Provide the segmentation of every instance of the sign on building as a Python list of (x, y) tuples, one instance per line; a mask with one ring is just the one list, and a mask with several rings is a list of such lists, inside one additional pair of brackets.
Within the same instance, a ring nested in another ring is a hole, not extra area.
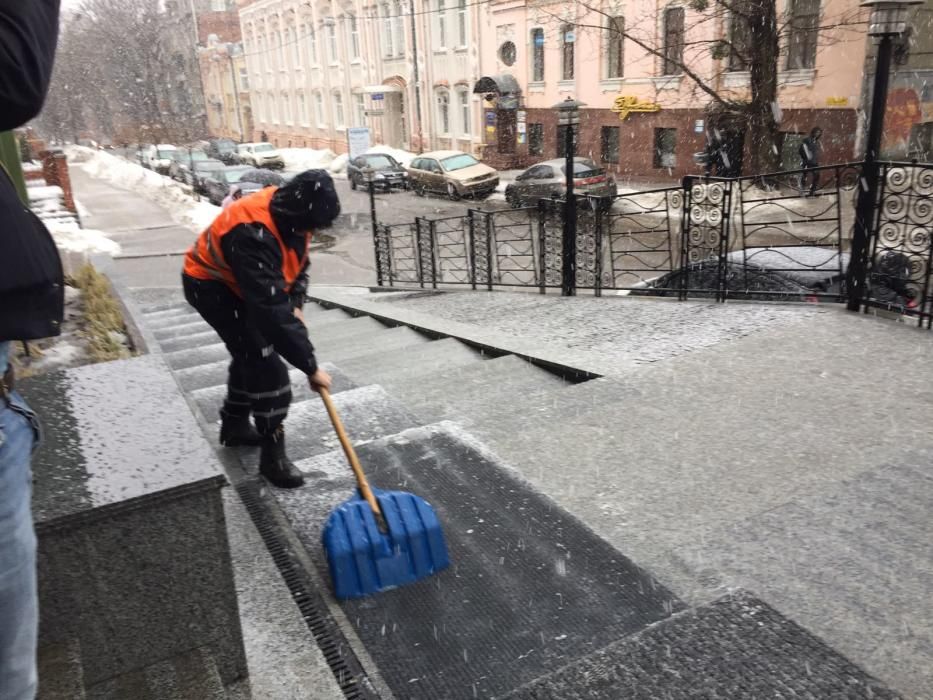
[(370, 129), (366, 127), (353, 127), (347, 129), (347, 133), (349, 158), (352, 159), (366, 152), (371, 146)]
[(653, 102), (640, 100), (638, 97), (621, 95), (616, 98), (611, 111), (618, 113), (620, 120), (624, 121), (630, 113), (644, 113), (659, 112), (661, 108), (660, 104)]

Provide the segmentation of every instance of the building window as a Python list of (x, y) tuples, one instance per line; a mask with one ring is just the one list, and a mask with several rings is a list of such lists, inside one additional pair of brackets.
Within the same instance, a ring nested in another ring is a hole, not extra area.
[(226, 11), (226, 0), (211, 0), (211, 10), (215, 12), (222, 12)]
[(654, 130), (654, 144), (655, 148), (654, 157), (654, 168), (672, 168), (676, 166), (676, 129), (666, 128), (658, 128)]
[(566, 24), (561, 27), (561, 42), (562, 80), (574, 80), (575, 48), (575, 35), (573, 25)]
[(746, 58), (749, 54), (750, 40), (750, 29), (747, 17), (734, 13), (730, 15), (729, 32), (729, 50), (727, 70), (731, 72), (748, 71), (748, 66)]
[(284, 71), (287, 67), (287, 58), (286, 56), (282, 33), (277, 31), (275, 37), (278, 48), (278, 53), (279, 69)]
[(383, 34), (382, 38), (383, 50), (384, 57), (390, 57), (394, 56), (393, 36), (393, 21), (391, 17), (390, 6), (386, 4), (382, 6), (383, 18)]
[(438, 116), (440, 131), (444, 136), (450, 134), (450, 117), (449, 94), (445, 91), (439, 91), (437, 94)]
[(267, 42), (265, 38), (261, 37), (258, 39), (260, 58), (260, 70), (270, 70), (267, 48)]
[(606, 78), (621, 78), (624, 74), (624, 18), (619, 16), (609, 18), (606, 33), (606, 56), (607, 60), (606, 73)]
[(350, 15), (349, 18), (350, 46), (351, 52), (351, 59), (356, 59), (360, 57), (360, 39), (358, 21), (356, 15)]
[(506, 66), (510, 67), (515, 64), (517, 49), (513, 41), (505, 41), (500, 47), (498, 53), (499, 60)]
[(290, 45), (293, 56), (293, 60), (295, 68), (302, 68), (301, 45), (297, 32), (298, 32), (298, 28), (291, 34)]
[(267, 97), (269, 105), (269, 112), (272, 123), (279, 124), (279, 106), (277, 103), (277, 96), (270, 93)]
[(468, 137), (471, 133), (471, 104), (469, 91), (465, 88), (457, 89), (458, 100), (461, 116), (461, 134)]
[[(566, 125), (559, 125), (557, 128), (557, 138), (556, 149), (557, 157), (566, 157)], [(578, 152), (577, 147), (579, 143), (579, 124), (574, 124), (573, 127), (572, 137), (574, 146), (574, 153)]]
[(815, 67), (820, 9), (819, 0), (791, 0), (789, 35), (787, 54), (787, 70), (811, 69)]
[(308, 44), (310, 55), (310, 65), (318, 65), (319, 61), (318, 54), (318, 50), (315, 31), (312, 28), (308, 35)]
[(355, 122), (355, 126), (365, 126), (366, 122), (365, 107), (365, 96), (361, 93), (357, 93), (353, 95)]
[(288, 49), (284, 48), (292, 45), (292, 36), (291, 29), (286, 28), (284, 32), (283, 39), (282, 65), (280, 67), (285, 69), (289, 68), (287, 60), (287, 50)]
[(394, 40), (395, 56), (400, 57), (404, 55), (405, 46), (404, 31), (404, 19), (400, 2), (396, 1), (393, 8), (394, 16), (393, 20), (394, 32)]
[(308, 126), (306, 99), (304, 93), (299, 93), (297, 97), (298, 103), (298, 118), (303, 126)]
[(293, 124), (293, 117), (291, 109), (291, 104), (290, 97), (288, 93), (282, 93), (281, 97), (283, 109), (283, 119), (286, 124)]
[(620, 127), (613, 127), (605, 126), (601, 128), (601, 158), (603, 162), (610, 163), (619, 163), (619, 141)]
[(244, 92), (249, 90), (249, 82), (247, 68), (245, 67), (239, 67), (239, 91)]
[(458, 46), (463, 47), (467, 46), (467, 4), (466, 0), (458, 0)]
[(539, 123), (527, 123), (528, 141), (528, 151), (529, 155), (534, 155), (538, 156), (544, 154), (544, 131), (543, 124)]
[(316, 92), (314, 96), (315, 98), (315, 116), (317, 124), (320, 128), (326, 126), (324, 112), (323, 96), (321, 92)]
[(663, 75), (678, 75), (682, 73), (684, 38), (684, 9), (680, 7), (666, 9), (664, 16), (664, 56)]
[(544, 81), (544, 30), (540, 28), (531, 29), (532, 59), (532, 82), (540, 82)]
[(346, 124), (345, 117), (343, 99), (341, 92), (333, 92), (333, 101), (335, 121), (335, 126), (338, 128), (345, 128)]
[(328, 60), (331, 64), (338, 62), (338, 51), (336, 31), (336, 26), (332, 18), (330, 19), (325, 30), (326, 32)]
[(447, 46), (446, 25), (446, 13), (445, 0), (437, 0), (436, 12), (437, 22), (437, 38), (438, 44), (436, 48), (442, 48)]

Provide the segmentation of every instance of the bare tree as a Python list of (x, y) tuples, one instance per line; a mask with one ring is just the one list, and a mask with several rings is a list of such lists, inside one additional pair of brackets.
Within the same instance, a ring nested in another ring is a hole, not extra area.
[[(649, 16), (616, 21), (611, 10), (593, 0), (582, 0), (579, 4), (582, 16), (596, 18), (596, 22), (574, 21), (549, 9), (551, 0), (543, 0), (537, 10), (564, 24), (619, 35), (658, 60), (665, 74), (682, 75), (707, 102), (706, 109), (713, 125), (732, 125), (748, 131), (749, 171), (757, 174), (777, 171), (780, 167), (778, 90), (782, 51), (815, 53), (817, 48), (839, 40), (830, 30), (852, 28), (852, 40), (864, 41), (864, 34), (854, 30), (862, 24), (857, 8), (834, 18), (820, 16), (818, 0), (788, 0), (788, 12), (779, 13), (776, 0), (690, 0), (691, 23), (676, 46), (665, 40), (663, 27), (659, 35), (659, 18), (652, 12)], [(748, 72), (748, 90), (734, 88), (725, 77), (727, 73), (739, 70)], [(712, 60), (712, 71), (705, 67)]]

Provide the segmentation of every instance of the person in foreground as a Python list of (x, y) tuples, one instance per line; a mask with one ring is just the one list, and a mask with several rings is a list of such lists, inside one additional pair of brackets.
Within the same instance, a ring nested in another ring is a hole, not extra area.
[[(37, 217), (24, 206), (9, 175), (0, 162), (0, 352), (0, 697), (4, 700), (34, 700), (37, 688), (36, 655), (38, 616), (38, 601), (36, 571), (36, 543), (31, 510), (31, 454), (38, 442), (38, 420), (16, 389), (9, 353), (13, 342), (59, 335), (64, 306), (64, 282), (61, 262), (52, 238)], [(17, 127), (35, 117), (41, 110), (50, 81), (57, 39), (59, 0), (0, 0), (0, 133)]]
[(186, 255), (182, 277), (185, 298), (219, 334), (231, 355), (226, 396), (221, 412), (220, 443), (229, 446), (261, 445), (259, 472), (277, 487), (294, 488), (304, 484), (303, 476), (286, 455), (283, 423), (291, 400), (291, 386), (287, 369), (280, 357), (307, 375), (311, 388), (330, 387), (330, 376), (318, 366), (301, 312), (307, 283), (308, 253), (312, 232), (330, 226), (340, 212), (340, 203), (330, 175), (320, 169), (303, 172), (282, 187), (268, 187), (231, 203), (199, 237)]

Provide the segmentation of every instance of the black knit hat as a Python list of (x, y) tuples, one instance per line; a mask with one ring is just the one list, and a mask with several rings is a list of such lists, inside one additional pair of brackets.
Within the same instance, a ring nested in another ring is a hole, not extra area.
[(331, 177), (326, 171), (318, 169), (303, 171), (286, 184), (278, 188), (271, 200), (270, 211), (276, 224), (281, 231), (286, 232), (317, 230), (329, 227), (341, 212), (340, 202)]

